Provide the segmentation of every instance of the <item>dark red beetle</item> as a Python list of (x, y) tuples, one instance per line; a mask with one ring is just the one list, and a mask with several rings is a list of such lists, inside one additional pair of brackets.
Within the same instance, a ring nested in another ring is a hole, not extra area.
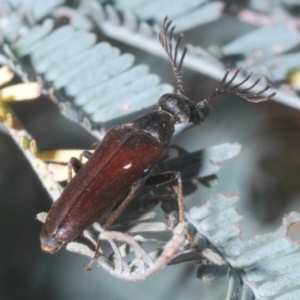
[[(149, 184), (156, 184), (176, 180), (178, 184), (173, 186), (178, 198), (180, 213), (180, 220), (184, 222), (184, 209), (182, 195), (182, 186), (180, 172), (168, 172), (155, 176), (149, 176), (152, 167), (159, 163), (167, 148), (174, 132), (174, 125), (179, 123), (186, 124), (191, 123), (200, 124), (204, 121), (207, 114), (206, 107), (211, 98), (224, 93), (231, 93), (253, 102), (257, 102), (269, 99), (275, 95), (274, 93), (264, 98), (262, 94), (270, 88), (270, 84), (263, 90), (255, 94), (246, 94), (259, 82), (260, 78), (250, 87), (242, 90), (235, 90), (250, 78), (252, 74), (236, 86), (228, 88), (242, 69), (238, 69), (230, 81), (226, 83), (229, 71), (227, 71), (222, 81), (212, 94), (202, 101), (196, 104), (190, 101), (183, 93), (181, 70), (184, 57), (187, 51), (185, 47), (178, 65), (177, 60), (178, 49), (182, 36), (178, 39), (173, 52), (172, 47), (173, 26), (168, 34), (171, 23), (166, 16), (159, 37), (160, 41), (170, 60), (177, 80), (177, 92), (163, 95), (158, 102), (159, 110), (144, 115), (126, 124), (111, 128), (93, 154), (84, 151), (79, 160), (72, 157), (69, 163), (69, 179), (71, 179), (72, 166), (77, 174), (68, 184), (59, 198), (52, 206), (43, 226), (41, 234), (41, 246), (43, 250), (54, 253), (67, 243), (74, 239), (103, 215), (113, 210), (111, 215), (104, 225), (104, 229), (108, 229), (124, 208), (134, 197), (142, 186)], [(87, 162), (83, 167), (81, 162), (82, 155), (88, 158)], [(99, 244), (96, 250), (97, 256)]]

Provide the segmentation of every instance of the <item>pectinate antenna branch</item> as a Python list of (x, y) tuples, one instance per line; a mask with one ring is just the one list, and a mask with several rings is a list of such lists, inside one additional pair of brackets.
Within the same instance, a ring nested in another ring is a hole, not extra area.
[(229, 88), (240, 72), (241, 72), (242, 68), (239, 68), (228, 82), (226, 82), (229, 74), (230, 70), (227, 70), (221, 82), (213, 92), (205, 99), (197, 104), (197, 108), (201, 108), (207, 105), (211, 99), (222, 94), (228, 93), (236, 95), (250, 102), (254, 102), (255, 103), (268, 100), (275, 96), (276, 93), (273, 93), (267, 96), (263, 95), (272, 85), (268, 84), (265, 88), (260, 91), (256, 93), (248, 93), (260, 82), (262, 78), (260, 76), (250, 87), (243, 89), (239, 90), (237, 89), (245, 83), (252, 77), (253, 73), (251, 72), (244, 80), (230, 88)]
[(182, 39), (183, 35), (181, 34), (176, 43), (174, 51), (173, 50), (173, 43), (172, 45), (173, 34), (176, 27), (174, 26), (169, 30), (170, 27), (172, 23), (172, 21), (168, 21), (168, 17), (165, 17), (165, 18), (163, 22), (162, 28), (159, 34), (159, 40), (164, 49), (167, 54), (172, 66), (175, 76), (177, 84), (177, 93), (180, 94), (184, 94), (184, 90), (182, 80), (182, 69), (183, 61), (187, 51), (187, 47), (185, 47), (181, 56), (179, 63), (178, 65), (177, 58), (179, 50), (180, 43)]

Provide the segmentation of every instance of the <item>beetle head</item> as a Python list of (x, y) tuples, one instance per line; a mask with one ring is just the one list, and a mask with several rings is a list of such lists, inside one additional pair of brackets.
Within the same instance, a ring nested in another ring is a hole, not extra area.
[(175, 93), (168, 93), (170, 94), (165, 94), (159, 99), (158, 104), (160, 109), (165, 111), (172, 115), (175, 123), (179, 124), (186, 124), (191, 123), (200, 124), (204, 121), (207, 114), (204, 109), (205, 107), (200, 109), (191, 101), (183, 95)]

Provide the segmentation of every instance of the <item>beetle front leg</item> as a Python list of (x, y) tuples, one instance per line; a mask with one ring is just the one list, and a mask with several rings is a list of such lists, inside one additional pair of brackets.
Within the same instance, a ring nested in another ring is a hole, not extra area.
[(83, 164), (82, 163), (82, 158), (84, 157), (88, 159), (91, 157), (92, 153), (86, 150), (80, 154), (79, 159), (75, 157), (71, 157), (68, 163), (68, 182), (70, 182), (73, 176), (72, 175), (72, 170), (74, 170), (75, 174), (80, 170)]

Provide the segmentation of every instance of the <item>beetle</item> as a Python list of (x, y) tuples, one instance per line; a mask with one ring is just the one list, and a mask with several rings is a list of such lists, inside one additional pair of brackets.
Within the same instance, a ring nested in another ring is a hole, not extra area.
[[(163, 22), (159, 36), (159, 40), (171, 63), (177, 81), (177, 92), (165, 94), (158, 101), (158, 110), (146, 114), (128, 123), (112, 127), (106, 134), (93, 154), (87, 151), (83, 152), (78, 159), (73, 157), (69, 162), (69, 181), (61, 195), (51, 208), (42, 229), (40, 237), (42, 249), (50, 253), (55, 253), (65, 244), (74, 239), (106, 213), (113, 212), (102, 227), (107, 230), (121, 213), (125, 207), (135, 196), (142, 187), (146, 185), (161, 184), (172, 181), (177, 181), (173, 188), (177, 195), (179, 207), (179, 221), (185, 221), (181, 177), (179, 172), (167, 171), (154, 176), (150, 174), (152, 168), (157, 165), (163, 169), (162, 157), (165, 153), (170, 143), (174, 130), (175, 124), (184, 124), (193, 123), (199, 125), (204, 121), (207, 115), (207, 106), (211, 99), (221, 94), (228, 93), (234, 94), (252, 102), (258, 102), (267, 100), (273, 97), (275, 92), (266, 97), (262, 94), (270, 88), (270, 83), (258, 93), (252, 94), (248, 92), (256, 86), (261, 78), (257, 79), (253, 85), (245, 89), (237, 90), (251, 77), (252, 73), (245, 78), (242, 82), (230, 88), (232, 83), (241, 70), (241, 68), (237, 70), (231, 79), (226, 83), (229, 71), (227, 70), (222, 81), (212, 93), (205, 99), (195, 104), (184, 95), (182, 79), (182, 65), (187, 50), (185, 46), (178, 64), (177, 58), (182, 35), (178, 39), (174, 49), (172, 43), (173, 34), (175, 26), (171, 27), (172, 22), (166, 17)], [(85, 165), (81, 163), (83, 155), (88, 159)], [(100, 240), (94, 253), (96, 258), (100, 245)], [(76, 174), (72, 179), (72, 168)], [(192, 244), (192, 240), (186, 231), (188, 238)]]

